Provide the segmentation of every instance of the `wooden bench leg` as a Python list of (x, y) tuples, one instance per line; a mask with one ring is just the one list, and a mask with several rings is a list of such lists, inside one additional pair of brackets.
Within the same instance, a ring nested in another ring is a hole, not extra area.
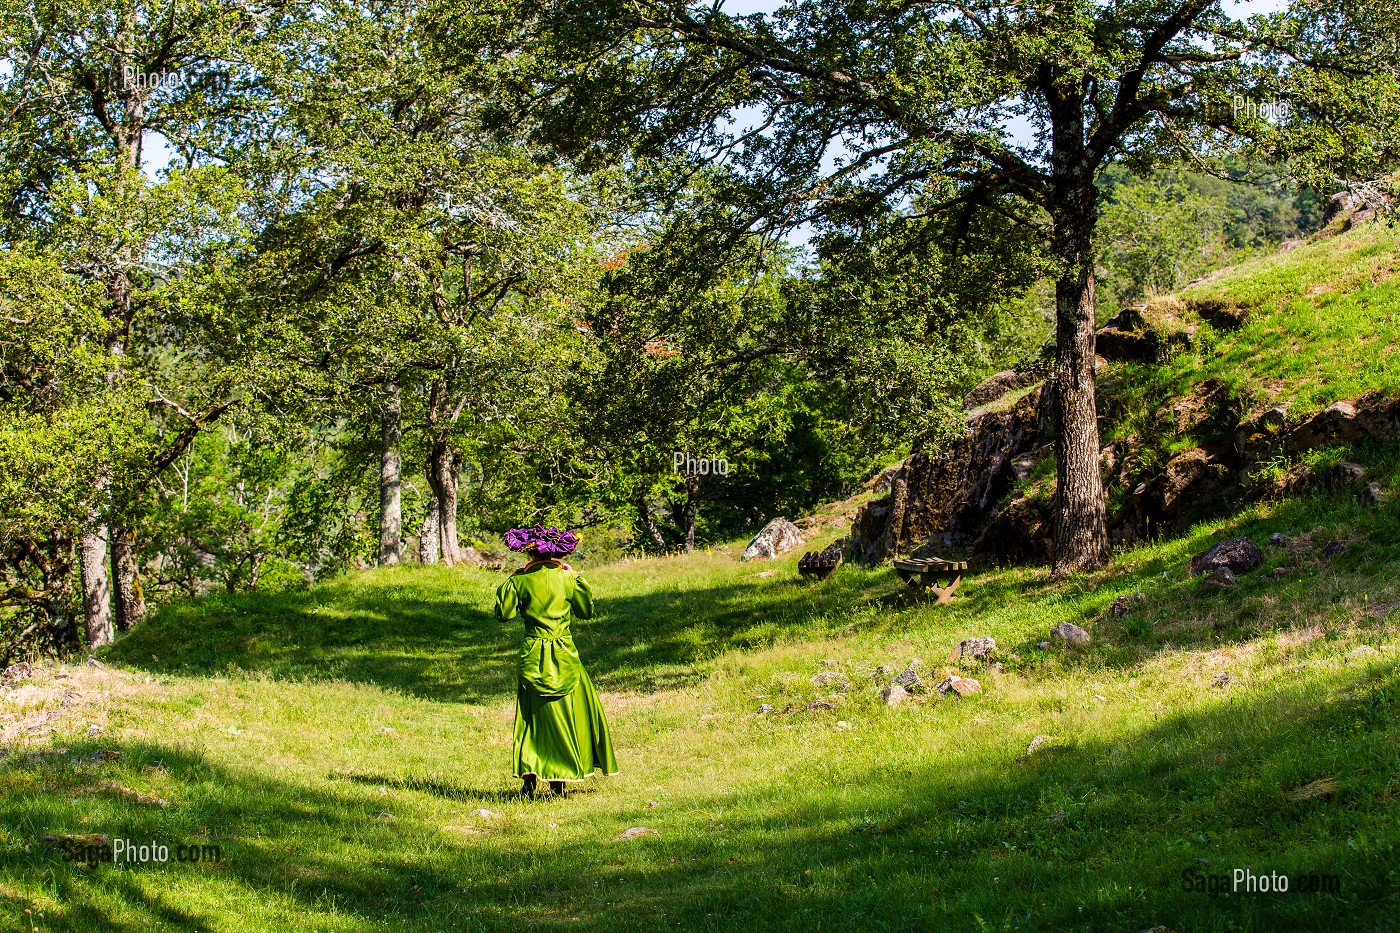
[(936, 597), (935, 605), (943, 605), (950, 602), (960, 583), (961, 579), (961, 574), (952, 578), (951, 582), (944, 586), (939, 586), (936, 584), (930, 584), (930, 588)]

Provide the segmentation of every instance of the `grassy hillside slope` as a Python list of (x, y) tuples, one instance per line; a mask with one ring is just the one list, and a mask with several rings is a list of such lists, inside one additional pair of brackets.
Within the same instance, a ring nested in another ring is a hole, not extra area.
[[(1238, 514), (1123, 553), (1107, 572), (1059, 582), (1037, 568), (979, 571), (947, 608), (909, 598), (890, 569), (846, 566), (822, 584), (798, 580), (795, 554), (771, 563), (738, 563), (738, 547), (590, 569), (600, 614), (577, 628), (578, 642), (612, 720), (622, 773), (567, 798), (519, 799), (509, 772), (517, 628), (493, 621), (489, 597), (501, 575), (474, 569), (404, 567), (358, 573), (301, 592), (213, 597), (167, 607), (103, 656), (109, 666), (48, 666), (0, 693), (0, 930), (207, 930), (212, 931), (890, 929), (1263, 931), (1400, 929), (1400, 580), (1400, 454), (1379, 448), (1355, 453), (1392, 494), (1376, 508), (1346, 494), (1256, 503)], [(1230, 333), (1198, 329), (1192, 351), (1160, 367), (1121, 367), (1106, 375), (1153, 405), (1204, 375), (1240, 380), (1264, 400), (1316, 407), (1369, 388), (1397, 389), (1393, 233), (1375, 228), (1231, 271), (1194, 289), (1239, 307), (1252, 295), (1246, 326)], [(1263, 545), (1274, 531), (1291, 536), (1233, 590), (1212, 593), (1185, 572), (1187, 558), (1220, 538), (1244, 534)], [(71, 863), (54, 844), (84, 833), (171, 846), (168, 864), (122, 867)], [(964, 699), (925, 694), (886, 708), (872, 674), (913, 660), (928, 683), (954, 670), (978, 678), (984, 692)], [(1184, 878), (1213, 888), (1237, 869), (1290, 875), (1288, 895), (1185, 890)], [(997, 639), (1001, 668), (958, 667), (948, 650), (976, 634)], [(1089, 647), (1039, 646), (1062, 620), (1091, 630)], [(175, 862), (174, 845), (218, 845), (218, 862)], [(827, 670), (847, 674), (849, 691), (811, 682)], [(1326, 876), (1332, 892), (1297, 891), (1309, 875)], [(1109, 610), (1117, 596), (1145, 594), (1120, 615)]]
[[(1161, 365), (1126, 363), (1112, 365), (1100, 375), (1117, 416), (1108, 423), (1105, 440), (1116, 440), (1135, 432), (1151, 437), (1165, 432), (1150, 420), (1164, 400), (1184, 397), (1205, 380), (1218, 380), (1238, 401), (1240, 414), (1284, 404), (1295, 419), (1325, 408), (1330, 403), (1376, 390), (1391, 398), (1400, 394), (1400, 229), (1373, 224), (1342, 235), (1318, 239), (1297, 249), (1226, 268), (1176, 295), (1152, 300), (1145, 310), (1147, 318), (1164, 333), (1190, 332), (1190, 348)], [(1243, 323), (1235, 329), (1212, 326), (1202, 315), (1215, 318), (1219, 309)], [(1187, 443), (1187, 438), (1175, 438), (1177, 447)]]

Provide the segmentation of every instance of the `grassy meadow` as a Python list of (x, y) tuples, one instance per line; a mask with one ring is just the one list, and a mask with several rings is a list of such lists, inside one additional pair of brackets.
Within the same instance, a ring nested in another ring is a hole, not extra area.
[[(794, 553), (772, 562), (739, 562), (742, 541), (691, 555), (584, 565), (599, 600), (597, 618), (576, 625), (577, 641), (609, 713), (622, 772), (565, 797), (521, 798), (509, 773), (518, 625), (498, 625), (490, 609), (501, 574), (481, 569), (408, 566), (353, 573), (298, 591), (213, 596), (168, 605), (90, 664), (44, 665), (0, 694), (0, 931), (133, 931), (811, 930), (1364, 931), (1400, 928), (1400, 463), (1391, 445), (1325, 452), (1361, 462), (1392, 494), (1377, 508), (1346, 493), (1257, 503), (1181, 535), (1121, 552), (1110, 570), (1058, 581), (1039, 568), (976, 570), (947, 608), (910, 596), (890, 569), (845, 566), (823, 583), (800, 580)], [(1223, 382), (1240, 408), (1288, 402), (1296, 415), (1369, 390), (1397, 392), (1395, 231), (1377, 226), (1248, 263), (1148, 309), (1150, 317), (1192, 330), (1191, 348), (1158, 365), (1113, 364), (1102, 375), (1108, 440), (1137, 435), (1170, 451), (1199, 439), (1164, 423), (1160, 406), (1208, 377)], [(1231, 591), (1210, 592), (1184, 569), (1190, 555), (1225, 537), (1246, 534), (1262, 546), (1275, 531), (1291, 537)], [(883, 704), (878, 676), (912, 664), (929, 687), (952, 671), (978, 678), (983, 692), (966, 698), (918, 692), (898, 707)], [(64, 848), (109, 840), (171, 846), (165, 864), (82, 864)], [(1290, 876), (1288, 894), (1228, 891), (1235, 870)], [(949, 651), (966, 637), (996, 638), (996, 666), (951, 662)], [(1243, 310), (1243, 327), (1217, 331), (1189, 310), (1206, 301)], [(829, 506), (809, 548), (842, 534), (855, 501)], [(1088, 647), (1041, 646), (1060, 621), (1090, 629)], [(218, 860), (177, 861), (177, 846), (218, 847)], [(845, 674), (849, 689), (812, 682), (822, 672)], [(1124, 613), (1110, 611), (1117, 597), (1139, 593)]]
[[(1058, 583), (1037, 569), (979, 571), (949, 608), (908, 598), (891, 570), (844, 567), (825, 583), (800, 582), (792, 554), (770, 564), (738, 562), (738, 547), (591, 568), (600, 614), (578, 627), (578, 641), (611, 716), (622, 773), (563, 798), (520, 799), (509, 766), (516, 628), (490, 616), (491, 571), (406, 566), (354, 574), (299, 593), (213, 597), (168, 607), (104, 656), (109, 667), (46, 667), (0, 702), (44, 728), (8, 746), (0, 765), (0, 929), (60, 931), (177, 929), (217, 931), (803, 929), (1186, 930), (1391, 929), (1400, 925), (1400, 684), (1394, 648), (1348, 660), (1356, 647), (1400, 644), (1400, 510), (1332, 498), (1277, 503), (1123, 555), (1110, 572)], [(219, 862), (129, 866), (72, 863), (42, 837), (95, 833), (122, 839), (219, 846)], [(1209, 593), (1183, 570), (1188, 556), (1223, 535), (1248, 534), (1262, 543), (1270, 532), (1303, 533), (1229, 593)], [(1224, 894), (1183, 890), (1183, 872), (1223, 876), (1234, 869), (1336, 877), (1336, 893)], [(872, 671), (912, 660), (927, 683), (954, 669), (978, 678), (985, 692), (965, 699), (922, 694), (895, 708), (882, 705)], [(973, 634), (997, 639), (1002, 669), (956, 667), (948, 649)], [(1095, 634), (1088, 648), (1038, 647), (1058, 621), (1079, 622)], [(811, 684), (821, 670), (848, 674), (848, 692)], [(1117, 595), (1147, 594), (1120, 618), (1106, 611)], [(1347, 542), (1347, 554), (1323, 559), (1321, 545)], [(1027, 757), (1034, 736), (1052, 739)]]

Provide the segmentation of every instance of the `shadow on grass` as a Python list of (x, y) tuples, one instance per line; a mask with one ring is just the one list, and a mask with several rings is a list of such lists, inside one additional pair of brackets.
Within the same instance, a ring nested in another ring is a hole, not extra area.
[(490, 802), (501, 803), (516, 802), (523, 799), (518, 786), (511, 790), (497, 788), (487, 789), (465, 787), (438, 779), (417, 777), (396, 777), (378, 774), (332, 772), (328, 776), (331, 781), (341, 780), (372, 787), (388, 787), (427, 794), (445, 799), (472, 802)]
[[(196, 675), (250, 672), (286, 679), (338, 679), (396, 689), (432, 701), (477, 703), (495, 701), (515, 692), (515, 657), (522, 634), (518, 621), (502, 625), (495, 620), (489, 599), (501, 578), (481, 571), (404, 567), (337, 580), (311, 590), (265, 594), (214, 595), (171, 605), (123, 637), (104, 655), (111, 661), (158, 673)], [(881, 572), (853, 568), (843, 579), (805, 586), (795, 580), (778, 584), (750, 582), (609, 596), (594, 578), (598, 617), (573, 625), (580, 652), (595, 681), (603, 688), (652, 691), (682, 686), (701, 676), (694, 666), (727, 649), (761, 647), (788, 635), (819, 636), (823, 631), (851, 627), (846, 619), (850, 606), (880, 601), (887, 582)], [(795, 573), (795, 561), (786, 561), (779, 571)], [(888, 616), (867, 624), (891, 624)]]
[[(78, 766), (95, 748), (73, 746), (68, 758), (7, 762), (0, 767), (3, 880), (12, 887), (0, 904), (0, 920), (20, 924), (17, 890), (44, 889), (60, 902), (42, 927), (51, 931), (353, 928), (381, 925), (398, 930), (487, 929), (958, 929), (1139, 930), (1158, 924), (1185, 930), (1390, 930), (1400, 915), (1395, 729), (1400, 725), (1400, 677), (1393, 668), (1346, 671), (1328, 682), (1252, 695), (1176, 714), (1116, 741), (1083, 742), (1013, 765), (1014, 750), (955, 769), (899, 769), (843, 775), (842, 787), (773, 782), (680, 800), (647, 816), (660, 836), (618, 841), (630, 816), (549, 842), (512, 833), (534, 816), (533, 803), (515, 821), (465, 835), (423, 820), (415, 794), (441, 797), (442, 787), (405, 777), (346, 781), (345, 789), (273, 781), (158, 746), (121, 746), (118, 762)], [(220, 844), (221, 862), (123, 868), (72, 865), (38, 842), (43, 835), (80, 832), (127, 838)], [(1182, 889), (1183, 871), (1222, 875), (1244, 866), (1260, 873), (1335, 875), (1338, 893), (1215, 896)], [(158, 759), (175, 785), (168, 810), (115, 798), (91, 806), (82, 789), (98, 782), (130, 780)], [(537, 813), (557, 823), (583, 808), (617, 806), (611, 791), (559, 803)], [(371, 781), (401, 788), (388, 799), (360, 787)], [(1332, 779), (1328, 793), (1298, 793), (1323, 777)], [(949, 715), (975, 717), (975, 704), (953, 708)]]
[[(688, 685), (704, 675), (703, 663), (726, 650), (764, 648), (784, 638), (945, 628), (951, 633), (982, 617), (1019, 609), (1091, 627), (1097, 640), (1090, 650), (1066, 655), (1066, 663), (1127, 668), (1160, 651), (1218, 645), (1252, 638), (1276, 624), (1277, 613), (1260, 611), (1261, 600), (1290, 600), (1326, 613), (1330, 596), (1320, 583), (1336, 573), (1372, 582), (1371, 590), (1385, 590), (1400, 574), (1400, 502), (1369, 510), (1344, 496), (1287, 500), (1260, 518), (1249, 513), (1221, 524), (1200, 526), (1182, 538), (1143, 546), (1101, 573), (1051, 582), (1043, 570), (1029, 569), (970, 573), (952, 606), (933, 609), (928, 598), (912, 596), (889, 568), (845, 567), (818, 585), (797, 578), (794, 555), (773, 563), (781, 578), (689, 585), (678, 568), (664, 568), (674, 576), (645, 581), (593, 570), (598, 617), (574, 624), (580, 653), (602, 689), (652, 692)], [(434, 701), (479, 703), (503, 700), (513, 692), (520, 627), (495, 621), (490, 598), (502, 577), (474, 569), (402, 567), (347, 577), (301, 592), (215, 596), (173, 605), (120, 639), (107, 655), (115, 661), (163, 673), (205, 675), (244, 670), (287, 679), (340, 679), (398, 690)], [(1243, 534), (1262, 544), (1271, 532), (1296, 533), (1320, 524), (1345, 529), (1353, 544), (1347, 556), (1324, 560), (1313, 551), (1299, 557), (1265, 547), (1266, 563), (1230, 591), (1210, 593), (1184, 569), (1191, 554), (1222, 538)], [(1116, 595), (1141, 591), (1149, 598), (1120, 619), (1105, 612)], [(1273, 566), (1292, 563), (1302, 571), (1278, 582), (1267, 577)], [(1011, 650), (1031, 653), (1047, 628)]]

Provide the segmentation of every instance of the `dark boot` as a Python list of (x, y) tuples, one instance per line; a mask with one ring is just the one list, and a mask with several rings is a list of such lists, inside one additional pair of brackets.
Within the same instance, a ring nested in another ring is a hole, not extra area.
[(522, 796), (530, 797), (534, 795), (537, 783), (537, 775), (530, 773), (523, 776), (523, 784), (521, 792)]

